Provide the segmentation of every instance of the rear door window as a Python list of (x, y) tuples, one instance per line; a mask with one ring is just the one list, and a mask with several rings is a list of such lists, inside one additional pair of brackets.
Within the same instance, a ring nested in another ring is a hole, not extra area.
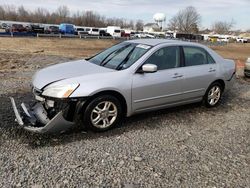
[[(189, 47), (185, 46), (183, 47), (185, 62), (185, 66), (192, 66), (199, 65), (208, 64), (208, 60), (207, 53), (204, 49), (197, 47)], [(211, 59), (210, 60), (211, 62)]]
[(215, 64), (215, 60), (211, 57), (212, 56), (207, 53), (207, 58), (208, 64)]

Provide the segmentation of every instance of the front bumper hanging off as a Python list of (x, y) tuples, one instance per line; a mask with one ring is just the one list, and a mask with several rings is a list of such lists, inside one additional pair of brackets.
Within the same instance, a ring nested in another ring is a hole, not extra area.
[[(49, 118), (47, 115), (47, 111), (41, 103), (36, 103), (33, 107), (29, 108), (23, 103), (21, 104), (22, 110), (21, 114), (16, 105), (15, 101), (13, 97), (10, 97), (11, 102), (16, 118), (17, 123), (26, 130), (29, 131), (37, 133), (60, 133), (65, 131), (72, 127), (74, 124), (74, 122), (68, 121), (65, 119), (63, 110), (59, 111), (53, 118)], [(30, 125), (26, 125), (26, 123), (28, 124)]]

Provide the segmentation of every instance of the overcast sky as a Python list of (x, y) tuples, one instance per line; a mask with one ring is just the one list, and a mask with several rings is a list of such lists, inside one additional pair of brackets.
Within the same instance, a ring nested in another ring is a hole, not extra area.
[(71, 13), (77, 11), (92, 10), (97, 12), (108, 17), (116, 17), (136, 20), (137, 19), (141, 19), (145, 22), (153, 22), (153, 18), (154, 13), (161, 12), (166, 14), (167, 23), (170, 18), (178, 12), (178, 10), (182, 9), (188, 6), (194, 6), (202, 16), (202, 27), (205, 28), (210, 27), (213, 22), (217, 20), (226, 21), (230, 21), (233, 19), (236, 23), (234, 29), (250, 29), (250, 0), (150, 0), (152, 1), (146, 0), (89, 0), (91, 1), (83, 0), (7, 0), (0, 0), (0, 5), (10, 4), (18, 6), (22, 5), (26, 8), (32, 10), (36, 9), (38, 7), (42, 7), (52, 11), (56, 10), (58, 6), (62, 5), (66, 5), (70, 9)]

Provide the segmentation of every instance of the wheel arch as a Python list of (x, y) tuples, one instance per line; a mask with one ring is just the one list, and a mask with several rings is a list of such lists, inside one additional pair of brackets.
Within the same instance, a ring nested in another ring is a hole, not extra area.
[(87, 101), (84, 104), (82, 108), (84, 110), (93, 99), (100, 96), (105, 95), (110, 95), (116, 97), (119, 101), (121, 103), (123, 116), (126, 116), (128, 108), (127, 102), (125, 98), (120, 92), (113, 90), (103, 90), (105, 91), (100, 91), (89, 97)]
[(223, 92), (225, 88), (225, 84), (224, 80), (220, 79), (218, 79), (216, 80), (210, 84), (208, 88), (212, 85), (212, 84), (217, 83), (221, 84), (222, 88), (222, 92)]

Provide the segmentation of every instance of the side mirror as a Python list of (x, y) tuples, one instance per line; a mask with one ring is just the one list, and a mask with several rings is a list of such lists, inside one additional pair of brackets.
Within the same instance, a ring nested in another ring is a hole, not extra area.
[(151, 64), (144, 64), (142, 67), (142, 72), (147, 73), (152, 73), (157, 72), (157, 65)]

